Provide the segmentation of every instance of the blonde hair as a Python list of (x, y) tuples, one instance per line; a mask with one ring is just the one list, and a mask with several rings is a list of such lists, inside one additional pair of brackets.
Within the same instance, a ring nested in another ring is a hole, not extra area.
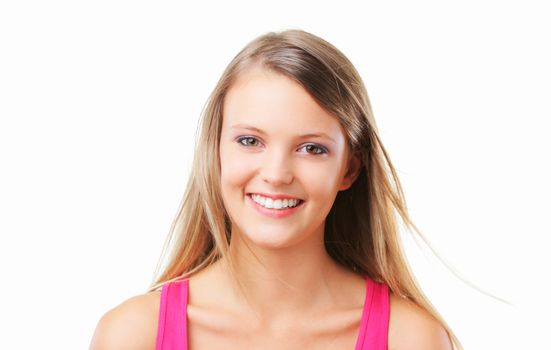
[(401, 244), (398, 218), (412, 232), (422, 236), (409, 217), (400, 181), (379, 136), (366, 89), (360, 76), (350, 61), (336, 47), (316, 36), (297, 29), (265, 34), (252, 41), (231, 61), (208, 100), (202, 114), (191, 173), (183, 199), (166, 241), (150, 290), (154, 290), (168, 282), (184, 278), (207, 267), (223, 257), (231, 261), (228, 252), (230, 237), (230, 221), (223, 204), (220, 189), (219, 143), (222, 123), (224, 97), (238, 76), (247, 69), (258, 66), (286, 76), (300, 84), (321, 106), (337, 118), (345, 131), (351, 151), (362, 160), (362, 170), (350, 189), (339, 192), (326, 220), (325, 227), (325, 244), (327, 252), (335, 261), (354, 272), (380, 282), (386, 283), (394, 294), (409, 300), (428, 312), (443, 325), (457, 349), (462, 347), (451, 330), (420, 289), (406, 261)]

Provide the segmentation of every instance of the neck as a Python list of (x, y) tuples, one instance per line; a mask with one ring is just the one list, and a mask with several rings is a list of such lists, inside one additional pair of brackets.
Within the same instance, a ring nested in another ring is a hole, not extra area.
[[(234, 263), (234, 279), (230, 278), (233, 291), (232, 297), (236, 303), (248, 306), (259, 319), (273, 319), (276, 315), (294, 317), (298, 314), (302, 314), (327, 309), (330, 305), (334, 305), (345, 278), (350, 278), (351, 273), (336, 264), (326, 251), (323, 240), (323, 234), (312, 236), (320, 238), (315, 242), (309, 241), (288, 247), (275, 249), (259, 247), (246, 242), (238, 235), (233, 234), (229, 254)], [(223, 275), (232, 276), (228, 261), (221, 259), (221, 265), (224, 270)]]

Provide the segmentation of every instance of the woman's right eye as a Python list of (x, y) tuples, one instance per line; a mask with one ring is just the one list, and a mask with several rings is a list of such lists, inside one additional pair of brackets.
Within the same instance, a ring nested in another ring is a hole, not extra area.
[(254, 137), (248, 136), (244, 137), (242, 137), (237, 140), (239, 143), (245, 146), (255, 146), (257, 145), (259, 141)]

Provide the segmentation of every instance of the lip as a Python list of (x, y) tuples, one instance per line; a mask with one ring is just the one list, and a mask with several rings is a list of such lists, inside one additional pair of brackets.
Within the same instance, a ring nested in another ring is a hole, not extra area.
[(274, 200), (279, 199), (293, 199), (300, 200), (304, 201), (302, 199), (291, 195), (283, 194), (270, 194), (258, 192), (250, 192), (245, 194), (248, 196), (255, 194), (264, 197), (274, 199)]
[[(296, 206), (297, 207), (282, 209), (272, 209), (266, 208), (255, 202), (252, 198), (252, 193), (247, 195), (247, 201), (261, 214), (273, 218), (282, 218), (287, 217), (293, 214), (299, 210), (303, 207), (304, 201), (301, 200), (301, 203)], [(282, 197), (280, 198), (275, 198), (276, 199), (286, 198), (295, 199), (299, 199), (292, 197)], [(253, 194), (259, 194), (258, 192)], [(269, 198), (273, 198), (275, 197), (271, 197)]]

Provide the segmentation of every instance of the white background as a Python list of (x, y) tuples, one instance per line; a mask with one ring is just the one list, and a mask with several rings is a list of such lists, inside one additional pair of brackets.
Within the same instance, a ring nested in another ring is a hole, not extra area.
[(3, 1), (0, 5), (0, 282), (1, 349), (86, 349), (100, 316), (127, 298), (145, 292), (184, 189), (191, 160), (197, 119), (207, 98), (226, 65), (247, 42), (268, 31), (299, 28), (321, 36), (342, 50), (354, 63), (366, 82), (383, 140), (400, 175), (413, 219), (445, 260), (469, 283), (511, 303), (506, 305), (467, 286), (428, 253), (406, 240), (409, 257), (423, 287), (468, 349), (544, 349), (546, 327), (542, 319), (549, 314), (548, 251), (549, 168), (550, 68), (550, 14), (541, 1), (381, 1), (376, 3), (301, 1), (195, 3), (111, 0), (107, 1)]

